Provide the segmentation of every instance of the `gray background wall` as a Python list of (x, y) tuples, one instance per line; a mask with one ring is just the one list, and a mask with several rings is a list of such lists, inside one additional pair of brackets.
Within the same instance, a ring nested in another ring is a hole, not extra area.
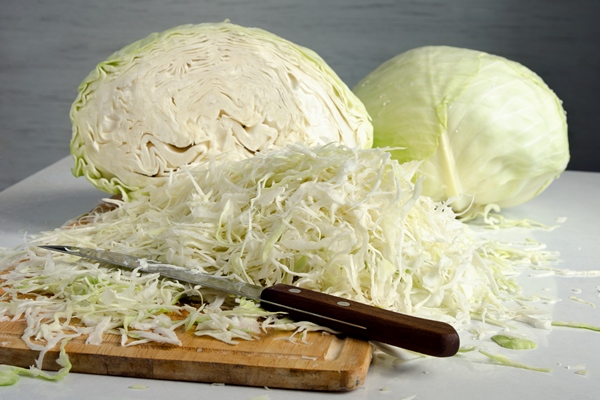
[(600, 171), (600, 134), (597, 117), (600, 100), (600, 0), (456, 0), (452, 1), (420, 0), (264, 0), (260, 1), (240, 0), (152, 0), (146, 1), (124, 0), (0, 0), (0, 191), (68, 154), (71, 129), (68, 113), (78, 85), (93, 67), (114, 51), (151, 33), (186, 23), (217, 22), (228, 19), (237, 24), (263, 28), (319, 53), (350, 87), (384, 61), (406, 50), (423, 45), (450, 45), (482, 50), (520, 62), (539, 74), (563, 101), (568, 114), (572, 158), (568, 169)]

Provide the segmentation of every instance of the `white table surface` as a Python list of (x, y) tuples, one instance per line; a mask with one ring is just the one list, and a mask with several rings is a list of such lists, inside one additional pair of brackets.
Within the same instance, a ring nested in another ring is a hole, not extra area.
[[(32, 399), (162, 399), (170, 398), (201, 399), (313, 399), (328, 398), (347, 399), (406, 398), (425, 399), (597, 399), (600, 392), (600, 332), (565, 328), (555, 328), (551, 331), (536, 330), (538, 348), (520, 352), (502, 349), (498, 347), (487, 349), (531, 365), (554, 368), (550, 374), (490, 364), (484, 357), (475, 362), (459, 357), (445, 359), (421, 358), (402, 363), (389, 357), (375, 357), (364, 386), (351, 392), (339, 394), (214, 385), (206, 384), (90, 375), (71, 373), (62, 382), (54, 383), (24, 377), (14, 386), (0, 388), (0, 399)], [(506, 211), (505, 216), (515, 218), (528, 218), (554, 225), (557, 218), (566, 217), (566, 221), (553, 231), (513, 229), (500, 233), (511, 237), (531, 237), (546, 244), (549, 250), (559, 251), (562, 262), (557, 266), (575, 270), (599, 270), (598, 253), (600, 246), (600, 173), (567, 171), (540, 196), (526, 204)], [(0, 246), (12, 247), (22, 243), (25, 232), (33, 233), (58, 227), (65, 221), (90, 209), (104, 196), (82, 178), (76, 179), (70, 175), (71, 160), (67, 157), (0, 193)], [(546, 294), (563, 299), (552, 306), (553, 319), (584, 322), (600, 326), (600, 311), (590, 305), (570, 300), (571, 295), (600, 306), (600, 277), (534, 277), (524, 273), (519, 280), (525, 292), (546, 289)], [(145, 390), (133, 390), (131, 385), (145, 385)], [(589, 371), (586, 376), (575, 372), (582, 369)]]

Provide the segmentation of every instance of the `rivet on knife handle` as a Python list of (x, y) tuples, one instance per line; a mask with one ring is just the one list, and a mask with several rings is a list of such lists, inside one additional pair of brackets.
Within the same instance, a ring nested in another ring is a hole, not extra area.
[[(287, 311), (289, 316), (293, 319), (310, 321), (361, 339), (383, 342), (392, 345), (424, 354), (439, 357), (449, 357), (457, 353), (460, 343), (459, 335), (451, 325), (438, 321), (430, 320), (394, 312), (322, 293), (283, 284), (277, 284), (263, 290), (261, 294), (262, 306), (266, 309), (273, 311)], [(291, 308), (289, 309), (278, 308), (275, 303)], [(353, 324), (347, 324), (342, 321), (351, 321)]]

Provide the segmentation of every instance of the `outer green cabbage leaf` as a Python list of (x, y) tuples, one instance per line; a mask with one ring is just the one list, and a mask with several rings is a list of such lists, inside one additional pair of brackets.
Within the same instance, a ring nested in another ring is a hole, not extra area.
[(410, 50), (387, 61), (360, 81), (354, 89), (355, 94), (362, 100), (373, 119), (375, 146), (397, 148), (391, 152), (398, 161), (421, 160), (420, 174), (426, 177), (423, 183), (423, 194), (442, 202), (452, 198), (454, 211), (461, 212), (473, 205), (465, 215), (473, 214), (489, 204), (495, 204), (503, 208), (521, 204), (538, 195), (565, 170), (570, 157), (568, 144), (566, 116), (560, 100), (538, 75), (522, 65), (501, 57), (474, 50), (441, 46), (429, 46)]
[(75, 162), (73, 173), (77, 176), (84, 176), (102, 190), (129, 198), (131, 194), (151, 184), (158, 187), (171, 172), (183, 166), (194, 165), (213, 157), (227, 157), (232, 160), (244, 159), (258, 153), (281, 148), (290, 143), (300, 142), (313, 146), (332, 142), (366, 149), (372, 145), (372, 126), (364, 106), (326, 63), (314, 52), (261, 29), (243, 27), (225, 22), (179, 26), (161, 33), (155, 33), (118, 51), (99, 64), (80, 85), (78, 96), (70, 109), (73, 131), (71, 150)]

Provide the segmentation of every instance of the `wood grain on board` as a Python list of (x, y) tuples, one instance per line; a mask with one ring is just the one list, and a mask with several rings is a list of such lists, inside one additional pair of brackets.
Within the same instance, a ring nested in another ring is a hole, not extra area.
[[(199, 337), (190, 332), (178, 333), (183, 346), (150, 343), (126, 347), (122, 346), (118, 335), (107, 334), (103, 343), (99, 345), (85, 344), (85, 336), (70, 340), (65, 348), (73, 366), (71, 371), (92, 374), (213, 383), (292, 389), (327, 391), (348, 391), (358, 388), (364, 383), (372, 355), (370, 343), (351, 338), (342, 338), (317, 332), (309, 332), (305, 341), (297, 339), (290, 341), (291, 332), (271, 331), (256, 340), (248, 341), (240, 340), (238, 344), (231, 345), (209, 337)], [(24, 367), (34, 365), (39, 353), (28, 348), (21, 338), (25, 325), (24, 321), (0, 323), (0, 363)], [(61, 367), (55, 362), (59, 354), (59, 348), (48, 352), (44, 359), (43, 370), (57, 370)]]

